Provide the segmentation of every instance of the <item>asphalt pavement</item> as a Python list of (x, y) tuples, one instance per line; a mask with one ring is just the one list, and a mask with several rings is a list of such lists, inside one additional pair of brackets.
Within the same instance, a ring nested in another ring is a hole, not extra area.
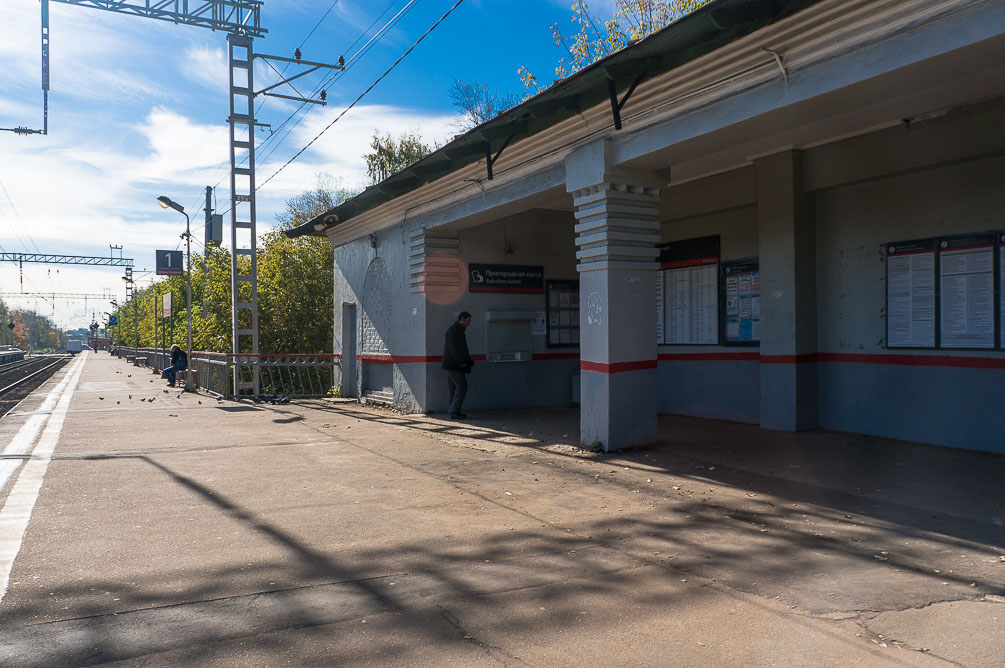
[(84, 353), (0, 421), (0, 667), (9, 668), (97, 665), (132, 666), (962, 666), (1005, 667), (1005, 457), (843, 434), (784, 434), (731, 423), (668, 416), (661, 423), (661, 444), (603, 456), (578, 449), (575, 410), (485, 412), (460, 423), (433, 416), (400, 414), (347, 401), (311, 401), (282, 406), (236, 402), (169, 390), (157, 376), (102, 353)]

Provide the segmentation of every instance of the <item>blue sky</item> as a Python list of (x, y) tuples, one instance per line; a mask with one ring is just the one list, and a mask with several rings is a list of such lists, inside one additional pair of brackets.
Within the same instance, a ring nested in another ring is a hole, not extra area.
[[(151, 282), (154, 249), (179, 247), (184, 217), (156, 206), (155, 197), (166, 194), (183, 205), (195, 221), (201, 221), (204, 186), (217, 184), (216, 197), (219, 212), (229, 208), (225, 34), (204, 29), (53, 2), (50, 9), (51, 72), (48, 137), (0, 132), (0, 246), (5, 250), (107, 256), (110, 244), (124, 245), (124, 256), (135, 258), (141, 285)], [(524, 94), (516, 69), (525, 64), (543, 81), (549, 81), (562, 50), (552, 44), (550, 24), (571, 26), (568, 0), (466, 0), (364, 99), (305, 153), (259, 191), (259, 232), (274, 222), (286, 199), (314, 186), (318, 172), (328, 173), (352, 187), (365, 184), (363, 155), (374, 129), (393, 133), (416, 130), (429, 142), (446, 140), (455, 133), (457, 117), (447, 93), (453, 78), (477, 79), (498, 90)], [(302, 49), (304, 59), (327, 62), (349, 57), (410, 0), (340, 0), (318, 26), (333, 0), (265, 0), (262, 23), (269, 35), (254, 42), (256, 52), (289, 57), (317, 25)], [(397, 23), (328, 88), (328, 107), (310, 106), (290, 134), (278, 134), (258, 150), (258, 183), (272, 174), (358, 96), (446, 12), (457, 0), (416, 0)], [(41, 127), (39, 0), (1, 0), (0, 5), (0, 127)], [(121, 301), (124, 290), (120, 269), (25, 264), (24, 291), (110, 293)], [(34, 308), (68, 327), (87, 326), (93, 312), (109, 311), (107, 300), (74, 301), (10, 298), (2, 295), (22, 290), (19, 270), (9, 264), (0, 267), (0, 295), (12, 306)], [(258, 120), (277, 127), (299, 105), (270, 97), (258, 111)], [(270, 82), (274, 73), (261, 63), (256, 68), (256, 89)], [(609, 13), (606, 0), (595, 10)], [(194, 228), (193, 237), (201, 241), (201, 229)], [(304, 79), (309, 90), (318, 80)]]

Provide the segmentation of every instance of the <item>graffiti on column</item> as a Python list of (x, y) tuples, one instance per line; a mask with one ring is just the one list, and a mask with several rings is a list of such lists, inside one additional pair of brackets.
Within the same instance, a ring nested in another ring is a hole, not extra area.
[(587, 302), (587, 323), (590, 325), (602, 325), (602, 314), (603, 308), (600, 295), (598, 292), (593, 292), (588, 295)]

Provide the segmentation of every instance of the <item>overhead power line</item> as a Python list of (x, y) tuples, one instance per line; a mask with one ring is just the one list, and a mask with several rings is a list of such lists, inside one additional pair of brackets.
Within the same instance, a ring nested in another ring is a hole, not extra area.
[(276, 171), (255, 188), (257, 192), (301, 155), (374, 88), (399, 64), (464, 1), (458, 0), (455, 4), (395, 61), (391, 66), (319, 133)]

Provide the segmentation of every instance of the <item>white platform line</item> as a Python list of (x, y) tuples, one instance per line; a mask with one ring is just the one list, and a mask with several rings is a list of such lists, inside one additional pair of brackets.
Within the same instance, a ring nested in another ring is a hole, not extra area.
[[(30, 451), (42, 429), (47, 421), (61, 394), (67, 385), (72, 374), (69, 369), (60, 382), (48, 394), (41, 405), (22, 426), (3, 450), (2, 455), (9, 456), (24, 455)], [(12, 474), (21, 464), (21, 459), (2, 459), (0, 463), (0, 489), (2, 489)]]
[(69, 404), (83, 367), (85, 356), (80, 356), (60, 384), (66, 383), (55, 407), (32, 453), (32, 458), (27, 462), (16, 480), (0, 513), (0, 603), (6, 594), (14, 561), (18, 553), (52, 455), (56, 447)]

